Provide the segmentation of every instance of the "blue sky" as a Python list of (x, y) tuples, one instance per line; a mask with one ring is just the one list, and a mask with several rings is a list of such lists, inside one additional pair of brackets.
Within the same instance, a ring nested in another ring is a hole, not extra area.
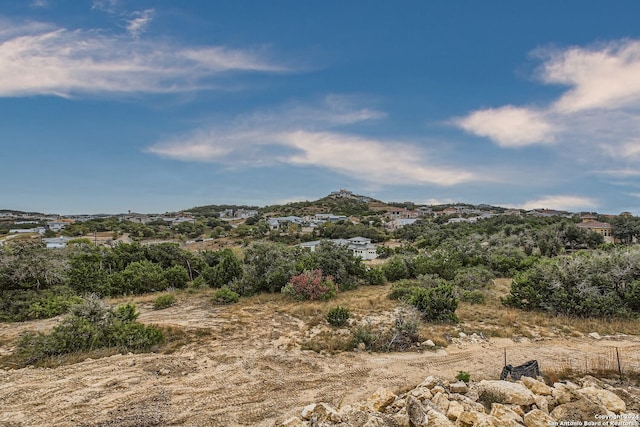
[(263, 205), (320, 198), (341, 187), (386, 201), (410, 201), (429, 204), (460, 202), (527, 208), (545, 208), (618, 214), (623, 211), (640, 214), (640, 1), (609, 2), (577, 0), (520, 2), (508, 1), (254, 1), (0, 0), (0, 208), (65, 213), (166, 212), (208, 204), (230, 203)]

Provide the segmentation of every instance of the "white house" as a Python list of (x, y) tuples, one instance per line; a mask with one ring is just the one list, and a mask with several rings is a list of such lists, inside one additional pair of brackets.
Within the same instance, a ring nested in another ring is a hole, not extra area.
[[(360, 237), (354, 237), (349, 239), (327, 239), (323, 241), (328, 241), (338, 245), (346, 246), (354, 255), (366, 260), (377, 259), (377, 250), (375, 245), (371, 243), (371, 239)], [(305, 242), (298, 245), (298, 246), (309, 249), (311, 252), (315, 252), (316, 247), (324, 240), (319, 240), (317, 241)]]
[(47, 228), (52, 231), (57, 232), (61, 231), (64, 227), (68, 225), (68, 223), (67, 222), (55, 221), (51, 221), (46, 223)]
[(48, 249), (52, 249), (63, 248), (67, 246), (67, 244), (72, 238), (64, 236), (60, 237), (52, 238), (44, 238), (43, 241), (45, 242), (47, 250)]

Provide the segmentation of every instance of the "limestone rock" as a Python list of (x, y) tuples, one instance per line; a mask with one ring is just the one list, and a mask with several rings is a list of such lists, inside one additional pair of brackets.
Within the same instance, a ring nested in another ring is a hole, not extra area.
[(498, 419), (493, 416), (487, 414), (476, 412), (465, 412), (457, 419), (456, 426), (459, 427), (504, 427), (509, 424), (501, 423)]
[(555, 383), (553, 388), (552, 395), (556, 400), (558, 404), (565, 404), (579, 399), (580, 395), (576, 391), (574, 388), (566, 384), (559, 383)]
[(449, 399), (448, 399), (444, 393), (437, 393), (431, 400), (431, 401), (436, 407), (438, 409), (444, 414), (446, 414), (448, 410), (450, 403)]
[(427, 425), (430, 427), (454, 427), (454, 424), (448, 419), (446, 415), (435, 410), (432, 409), (427, 411), (428, 423)]
[(477, 385), (478, 393), (482, 396), (492, 395), (497, 400), (493, 400), (497, 403), (509, 403), (519, 405), (530, 405), (534, 403), (534, 396), (532, 392), (522, 384), (505, 381), (487, 380), (483, 380)]
[(546, 414), (549, 414), (549, 402), (550, 398), (547, 396), (543, 396), (537, 395), (533, 398), (535, 399), (535, 404), (537, 408)]
[(502, 404), (494, 403), (491, 410), (490, 415), (491, 415), (503, 421), (513, 421), (517, 424), (518, 423), (523, 423), (523, 419), (521, 415), (520, 415), (510, 408)]
[(374, 394), (369, 397), (367, 401), (366, 406), (378, 412), (384, 412), (385, 408), (394, 402), (397, 396), (392, 392), (386, 388), (380, 387)]
[(450, 403), (446, 414), (448, 419), (453, 420), (451, 421), (456, 421), (460, 415), (464, 412), (464, 406), (458, 401), (453, 400), (455, 401), (450, 401)]
[(596, 332), (591, 332), (593, 333), (589, 333), (588, 336), (596, 340), (600, 340), (601, 338), (601, 336)]
[(407, 402), (407, 412), (411, 425), (417, 427), (424, 426), (428, 426), (429, 418), (426, 410), (420, 401), (409, 395)]
[(316, 421), (324, 421), (339, 422), (341, 421), (341, 417), (335, 409), (326, 403), (315, 403), (307, 406), (303, 409), (301, 415), (303, 419), (308, 420), (315, 416)]
[(535, 379), (529, 377), (523, 376), (520, 380), (531, 392), (537, 395), (548, 396), (552, 394), (553, 389), (542, 382)]
[(433, 395), (428, 387), (419, 386), (411, 391), (410, 394), (418, 399), (422, 401), (427, 400), (433, 399)]
[(429, 389), (431, 389), (437, 385), (441, 382), (441, 380), (437, 378), (432, 376), (428, 376), (419, 386), (421, 387), (425, 387)]
[(601, 404), (590, 400), (582, 396), (579, 400), (557, 406), (549, 415), (557, 421), (594, 420), (596, 414), (607, 415), (607, 409)]
[(449, 389), (451, 393), (456, 393), (463, 394), (467, 393), (469, 389), (467, 384), (463, 381), (459, 381), (454, 383), (449, 386)]
[(554, 419), (550, 416), (539, 409), (535, 409), (525, 414), (524, 419), (524, 425), (527, 427), (547, 427), (553, 423)]
[(578, 392), (584, 396), (592, 400), (595, 400), (603, 405), (607, 409), (615, 413), (620, 413), (626, 411), (626, 405), (624, 401), (614, 393), (610, 391), (600, 388), (592, 387), (581, 388)]
[(410, 420), (406, 410), (406, 408), (402, 409), (392, 416), (394, 420), (399, 427), (410, 427)]

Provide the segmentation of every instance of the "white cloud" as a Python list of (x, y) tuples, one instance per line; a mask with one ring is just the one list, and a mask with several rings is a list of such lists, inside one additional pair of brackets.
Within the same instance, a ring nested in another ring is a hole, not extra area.
[(531, 109), (511, 106), (506, 106), (494, 109), (488, 109), (475, 111), (466, 117), (455, 120), (456, 124), (468, 132), (494, 140), (499, 146), (512, 147), (524, 146), (539, 143), (547, 143), (552, 142), (553, 126), (545, 119), (544, 114)]
[(151, 22), (153, 18), (155, 11), (154, 9), (148, 9), (146, 10), (133, 12), (132, 16), (134, 16), (129, 20), (127, 20), (127, 31), (135, 38), (139, 37), (147, 28)]
[(572, 195), (549, 195), (536, 200), (528, 201), (521, 205), (516, 207), (527, 210), (538, 209), (550, 209), (568, 211), (586, 210), (598, 207), (598, 203), (594, 198)]
[(0, 31), (0, 97), (47, 94), (67, 97), (81, 93), (168, 93), (215, 87), (215, 79), (233, 72), (277, 72), (286, 71), (286, 67), (273, 63), (256, 53), (243, 50), (237, 50), (219, 46), (189, 47), (149, 41), (143, 41), (122, 36), (107, 35), (98, 31), (70, 30), (32, 23), (24, 27), (14, 25)]
[[(632, 169), (640, 159), (640, 49), (640, 40), (622, 40), (589, 47), (573, 47), (565, 49), (537, 49), (534, 54), (543, 61), (538, 71), (541, 83), (567, 86), (566, 90), (547, 104), (534, 107), (507, 105), (495, 108), (477, 110), (453, 121), (459, 128), (476, 135), (485, 137), (502, 147), (518, 147), (535, 144), (545, 145), (549, 151), (589, 172), (614, 177), (621, 171)], [(617, 171), (608, 174), (601, 171)]]
[(541, 50), (536, 53), (545, 60), (541, 68), (541, 78), (546, 83), (566, 85), (572, 87), (553, 104), (553, 108), (562, 113), (571, 113), (591, 109), (611, 109), (631, 105), (637, 105), (640, 101), (640, 41), (634, 40), (624, 40), (590, 48), (584, 48), (576, 47), (564, 50)]
[(625, 178), (640, 177), (640, 169), (636, 168), (637, 169), (628, 168), (624, 169), (615, 169), (595, 171), (593, 172), (597, 174), (607, 175), (618, 178)]
[[(179, 160), (217, 163), (231, 168), (285, 165), (322, 168), (369, 183), (386, 185), (395, 184), (413, 185), (430, 184), (449, 186), (481, 179), (478, 174), (450, 166), (434, 166), (434, 160), (416, 145), (403, 142), (361, 136), (335, 129), (345, 125), (341, 117), (349, 117), (346, 124), (382, 118), (384, 114), (374, 109), (358, 108), (352, 98), (331, 96), (315, 106), (290, 105), (268, 113), (257, 114), (239, 118), (229, 128), (201, 129), (188, 135), (159, 142), (148, 148), (148, 152), (164, 157)], [(304, 117), (315, 117), (306, 123)]]

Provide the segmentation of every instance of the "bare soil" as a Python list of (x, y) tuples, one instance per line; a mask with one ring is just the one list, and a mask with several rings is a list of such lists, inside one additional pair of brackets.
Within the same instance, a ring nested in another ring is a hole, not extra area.
[[(499, 377), (506, 349), (508, 362), (516, 365), (537, 358), (542, 368), (581, 367), (599, 357), (609, 361), (617, 348), (623, 357), (624, 369), (640, 371), (640, 337), (628, 335), (602, 338), (550, 336), (526, 339), (520, 338), (456, 339), (446, 348), (399, 353), (344, 352), (332, 355), (302, 350), (300, 345), (318, 325), (311, 325), (286, 311), (278, 298), (251, 298), (233, 306), (214, 306), (203, 295), (179, 294), (178, 304), (165, 310), (153, 311), (150, 297), (137, 300), (142, 322), (167, 327), (184, 338), (185, 345), (168, 345), (157, 353), (116, 355), (50, 368), (0, 369), (0, 427), (37, 426), (271, 426), (298, 414), (306, 404), (323, 401), (338, 406), (362, 402), (379, 387), (386, 387), (397, 393), (417, 385), (429, 374), (452, 380), (460, 370), (469, 372), (473, 380)], [(0, 324), (0, 355), (12, 353), (15, 338), (25, 330), (50, 330), (58, 319), (16, 324)]]

